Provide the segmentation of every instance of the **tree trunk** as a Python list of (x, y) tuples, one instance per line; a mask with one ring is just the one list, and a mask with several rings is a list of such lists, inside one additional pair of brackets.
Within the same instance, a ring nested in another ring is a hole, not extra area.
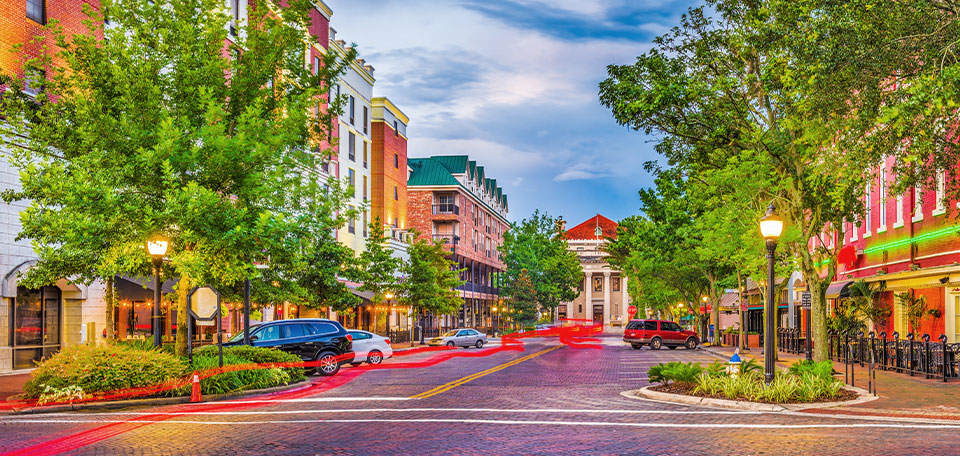
[[(716, 280), (711, 277), (710, 288), (711, 295), (710, 298), (712, 309), (714, 328), (714, 333), (713, 346), (721, 346), (722, 344), (720, 336), (720, 300), (722, 297), (722, 290), (718, 290)], [(708, 329), (708, 335), (709, 333), (709, 327)]]
[(106, 340), (108, 344), (113, 343), (115, 338), (114, 331), (115, 333), (114, 325), (115, 303), (114, 280), (112, 276), (106, 279), (105, 302), (105, 314), (106, 320), (105, 324)]
[(824, 361), (829, 359), (829, 351), (827, 319), (827, 308), (825, 294), (825, 287), (819, 277), (815, 280), (805, 279), (807, 283), (808, 289), (811, 294), (811, 338), (814, 343), (813, 354), (814, 361)]
[(187, 299), (189, 291), (192, 286), (189, 276), (185, 273), (181, 273), (179, 281), (177, 285), (177, 322), (176, 345), (176, 355), (183, 357), (187, 357), (187, 344), (192, 342), (187, 339), (188, 317), (188, 308)]
[(747, 348), (746, 339), (747, 336), (746, 325), (743, 314), (743, 294), (744, 286), (742, 282), (742, 277), (739, 271), (737, 272), (738, 288), (738, 312), (740, 327), (739, 347), (742, 351)]

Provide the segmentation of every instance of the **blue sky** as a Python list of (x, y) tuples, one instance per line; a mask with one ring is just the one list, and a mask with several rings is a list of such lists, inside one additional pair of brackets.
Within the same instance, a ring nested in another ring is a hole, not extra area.
[(496, 178), (509, 196), (511, 220), (523, 218), (539, 208), (575, 224), (600, 212), (616, 221), (638, 212), (637, 190), (651, 184), (652, 178), (641, 168), (644, 162), (656, 158), (651, 138), (617, 125), (607, 109), (599, 105), (597, 84), (606, 77), (606, 65), (630, 63), (649, 48), (652, 39), (677, 24), (679, 16), (696, 1), (614, 0), (326, 0), (334, 11), (332, 24), (341, 39), (358, 44), (359, 55), (376, 68), (375, 96), (389, 96), (412, 119), (408, 129), (410, 157), (466, 153), (486, 167), (487, 177)]

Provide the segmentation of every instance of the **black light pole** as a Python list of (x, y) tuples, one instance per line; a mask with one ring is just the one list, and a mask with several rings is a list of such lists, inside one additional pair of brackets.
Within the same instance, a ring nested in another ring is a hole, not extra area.
[(160, 236), (156, 236), (146, 242), (146, 250), (153, 260), (154, 270), (154, 282), (155, 286), (154, 295), (154, 303), (152, 313), (152, 327), (154, 343), (154, 347), (162, 347), (162, 332), (161, 323), (162, 319), (161, 310), (161, 290), (162, 284), (160, 280), (160, 271), (163, 259), (168, 247), (169, 241)]
[(775, 372), (776, 353), (775, 340), (776, 312), (774, 292), (775, 284), (775, 253), (778, 239), (782, 232), (784, 222), (776, 215), (773, 203), (770, 203), (766, 214), (760, 221), (761, 232), (766, 242), (766, 254), (768, 261), (768, 269), (766, 315), (764, 331), (764, 353), (765, 383), (769, 384), (773, 381)]
[(243, 312), (244, 322), (244, 336), (243, 341), (244, 345), (250, 345), (250, 321), (251, 301), (250, 303), (251, 286), (249, 278), (245, 279), (244, 292), (244, 308)]
[(807, 360), (812, 360), (812, 350), (811, 327), (811, 308), (807, 307), (804, 318), (805, 322), (805, 356)]

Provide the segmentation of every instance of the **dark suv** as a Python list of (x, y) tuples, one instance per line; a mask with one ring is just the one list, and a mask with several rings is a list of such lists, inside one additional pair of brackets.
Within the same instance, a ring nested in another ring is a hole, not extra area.
[[(352, 338), (339, 322), (325, 319), (292, 319), (268, 322), (251, 327), (250, 332), (251, 345), (258, 347), (273, 347), (299, 356), (305, 361), (318, 361), (315, 371), (326, 376), (335, 375), (339, 370), (341, 365), (353, 359), (352, 346)], [(230, 339), (224, 346), (237, 346), (243, 344), (243, 332), (241, 331)]]
[(684, 346), (689, 349), (695, 349), (699, 343), (696, 333), (682, 329), (678, 324), (672, 321), (652, 320), (631, 320), (625, 329), (623, 340), (631, 344), (632, 348), (639, 349), (648, 343), (651, 349), (657, 350), (664, 346), (674, 349), (679, 346)]

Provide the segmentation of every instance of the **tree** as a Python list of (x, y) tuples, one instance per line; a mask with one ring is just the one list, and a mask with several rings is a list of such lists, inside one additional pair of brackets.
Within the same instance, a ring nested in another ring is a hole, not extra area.
[(514, 312), (512, 316), (522, 327), (529, 326), (536, 322), (538, 313), (538, 301), (536, 289), (527, 270), (522, 268), (512, 288), (510, 298), (511, 307)]
[(549, 310), (552, 315), (559, 303), (573, 301), (578, 295), (577, 287), (583, 282), (583, 270), (576, 253), (570, 250), (567, 242), (559, 228), (558, 220), (538, 210), (529, 218), (514, 224), (504, 235), (503, 244), (498, 248), (506, 268), (503, 280), (503, 293), (510, 298), (518, 291), (515, 283), (525, 268), (536, 291), (536, 297), (541, 309)]
[(402, 267), (405, 277), (399, 293), (399, 302), (411, 306), (414, 315), (422, 315), (426, 312), (436, 315), (450, 314), (462, 306), (463, 301), (456, 289), (464, 283), (458, 277), (458, 272), (455, 268), (456, 264), (446, 257), (447, 253), (442, 240), (432, 240), (421, 237), (414, 233), (415, 240), (408, 248), (410, 258)]
[[(796, 76), (814, 68), (800, 67), (794, 57), (803, 50), (801, 44), (818, 45), (819, 35), (801, 28), (807, 23), (791, 24), (774, 14), (778, 7), (789, 8), (788, 2), (742, 2), (712, 0), (704, 7), (691, 9), (671, 32), (655, 40), (655, 48), (638, 58), (634, 65), (608, 66), (609, 78), (601, 84), (601, 102), (612, 110), (618, 122), (660, 137), (657, 149), (672, 165), (681, 165), (695, 172), (726, 169), (732, 158), (748, 155), (754, 158), (760, 178), (771, 185), (760, 191), (756, 198), (774, 202), (787, 226), (779, 244), (796, 259), (812, 297), (812, 327), (814, 340), (825, 341), (827, 308), (824, 294), (836, 272), (836, 256), (843, 242), (835, 242), (846, 227), (845, 222), (863, 214), (863, 188), (874, 160), (861, 154), (848, 154), (836, 147), (836, 129), (825, 129), (822, 120), (812, 121), (808, 115), (815, 110), (838, 109), (850, 98), (815, 98), (825, 105), (814, 105), (806, 95), (816, 90), (832, 91), (835, 87), (816, 88), (807, 80)], [(815, 344), (815, 359), (827, 359), (827, 343)], [(715, 11), (716, 18), (708, 17), (707, 9)], [(795, 40), (783, 39), (792, 32)]]
[[(325, 53), (317, 74), (306, 65), (306, 41), (311, 9), (308, 1), (289, 1), (284, 8), (273, 9), (263, 0), (250, 0), (248, 24), (236, 24), (237, 36), (228, 35), (230, 18), (220, 0), (103, 0), (99, 12), (84, 4), (87, 31), (67, 37), (53, 20), (47, 27), (58, 48), (56, 66), (48, 55), (26, 60), (26, 78), (43, 80), (43, 90), (35, 97), (22, 91), (24, 80), (5, 77), (3, 82), (13, 90), (5, 95), (1, 113), (7, 118), (1, 137), (19, 139), (9, 158), (21, 171), (23, 189), (3, 194), (6, 201), (30, 200), (30, 207), (21, 213), (22, 238), (31, 239), (40, 261), (24, 276), (24, 284), (39, 285), (64, 276), (85, 284), (121, 273), (148, 276), (151, 264), (143, 246), (148, 237), (160, 233), (171, 241), (162, 275), (178, 278), (177, 353), (186, 353), (186, 296), (190, 286), (203, 283), (226, 289), (257, 275), (253, 262), (270, 260), (265, 281), (280, 284), (278, 292), (296, 296), (299, 290), (285, 287), (310, 261), (303, 254), (323, 239), (318, 234), (338, 226), (349, 213), (329, 188), (339, 184), (322, 179), (321, 165), (330, 155), (328, 131), (344, 100), (331, 100), (327, 109), (317, 109), (355, 53), (338, 60), (336, 53)], [(111, 27), (103, 27), (104, 12), (108, 11)]]
[[(355, 271), (353, 275), (362, 282), (357, 290), (373, 292), (373, 303), (378, 304), (384, 302), (387, 294), (398, 294), (400, 288), (398, 274), (401, 268), (401, 260), (393, 255), (392, 251), (388, 246), (384, 227), (379, 218), (375, 217), (369, 225), (369, 236), (366, 243), (366, 248), (357, 259)], [(387, 329), (389, 331), (389, 321)]]
[(850, 286), (850, 299), (854, 302), (856, 307), (871, 323), (873, 330), (876, 331), (885, 326), (887, 320), (892, 314), (892, 309), (884, 303), (881, 298), (886, 289), (886, 282), (880, 282), (874, 286), (862, 280), (854, 281)]

